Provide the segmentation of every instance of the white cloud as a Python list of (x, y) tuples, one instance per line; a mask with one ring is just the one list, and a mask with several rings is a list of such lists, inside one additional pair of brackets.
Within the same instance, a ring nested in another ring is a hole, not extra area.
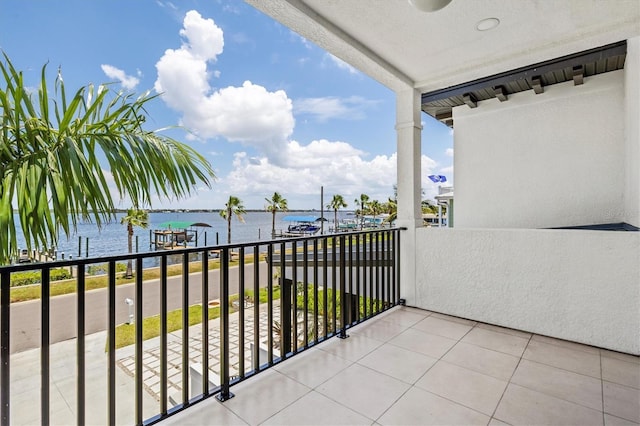
[[(364, 158), (364, 153), (343, 142), (333, 142), (325, 140), (316, 140), (307, 145), (302, 145), (296, 141), (288, 142), (285, 149), (286, 156), (290, 161), (282, 165), (273, 164), (267, 157), (251, 158), (244, 152), (236, 153), (233, 162), (233, 171), (219, 181), (219, 186), (224, 186), (226, 192), (236, 194), (245, 201), (247, 206), (260, 207), (251, 204), (260, 202), (266, 194), (278, 191), (291, 200), (300, 200), (315, 199), (319, 194), (321, 185), (325, 188), (325, 194), (341, 194), (348, 200), (352, 197), (356, 197), (361, 193), (366, 193), (373, 199), (384, 201), (393, 194), (393, 187), (397, 179), (396, 166), (397, 158), (395, 153), (389, 156), (380, 155), (368, 160)], [(427, 180), (426, 175), (431, 174), (437, 163), (426, 156), (422, 156), (422, 167), (423, 181)], [(309, 203), (290, 207), (309, 207)]]
[(449, 157), (453, 157), (454, 155), (454, 149), (452, 148), (447, 148), (445, 151), (445, 155)]
[(365, 118), (366, 115), (364, 110), (378, 103), (377, 101), (368, 100), (358, 96), (354, 96), (347, 98), (330, 97), (316, 98), (303, 98), (294, 101), (293, 107), (296, 114), (305, 115), (312, 115), (317, 117), (318, 121), (323, 122), (334, 118), (349, 120), (356, 120)]
[(156, 65), (158, 73), (155, 89), (162, 94), (163, 100), (173, 109), (182, 113), (182, 125), (194, 132), (199, 138), (212, 138), (221, 136), (231, 141), (241, 142), (255, 147), (269, 155), (272, 160), (277, 162), (280, 157), (279, 151), (293, 131), (294, 123), (291, 101), (283, 90), (269, 92), (264, 87), (245, 81), (241, 87), (227, 87), (214, 91), (209, 82), (210, 77), (220, 74), (208, 71), (208, 63), (215, 62), (223, 50), (224, 43), (223, 32), (211, 19), (203, 19), (197, 11), (191, 11), (186, 14), (180, 35), (184, 38), (183, 45), (178, 50), (168, 49)]
[[(119, 81), (123, 88), (130, 90), (135, 88), (139, 83), (139, 79), (133, 76), (129, 76), (122, 70), (115, 67), (111, 65), (106, 64), (102, 64), (101, 67), (102, 70), (108, 78), (113, 79)], [(139, 75), (139, 69), (138, 72)]]
[(331, 63), (332, 63), (339, 68), (347, 71), (351, 74), (358, 74), (359, 72), (357, 69), (342, 60), (335, 56), (327, 52), (325, 57), (329, 59)]

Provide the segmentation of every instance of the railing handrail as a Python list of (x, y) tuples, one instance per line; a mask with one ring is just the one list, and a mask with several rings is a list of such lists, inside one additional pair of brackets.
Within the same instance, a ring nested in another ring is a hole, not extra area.
[(33, 261), (33, 262), (12, 264), (8, 265), (0, 265), (0, 271), (7, 270), (12, 273), (39, 269), (44, 265), (50, 266), (50, 269), (64, 267), (102, 263), (124, 261), (140, 259), (155, 258), (162, 256), (199, 253), (206, 251), (210, 252), (215, 250), (244, 248), (265, 245), (272, 243), (289, 243), (293, 241), (309, 241), (318, 240), (326, 238), (336, 238), (340, 236), (351, 236), (402, 230), (407, 228), (393, 228), (386, 228), (365, 230), (306, 236), (281, 238), (269, 240), (238, 243), (220, 244), (195, 247), (174, 248), (170, 250), (165, 250), (161, 249), (152, 251), (101, 256), (77, 257), (70, 259), (60, 259), (44, 262)]

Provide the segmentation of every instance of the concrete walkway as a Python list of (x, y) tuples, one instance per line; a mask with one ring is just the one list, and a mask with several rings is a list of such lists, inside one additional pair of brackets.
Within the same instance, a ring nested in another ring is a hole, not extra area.
[[(77, 408), (77, 341), (76, 338), (50, 345), (50, 423), (62, 425), (76, 424)], [(29, 425), (41, 423), (40, 403), (40, 349), (32, 349), (11, 355), (11, 425)], [(103, 331), (86, 336), (85, 342), (86, 382), (86, 424), (106, 424), (108, 404), (108, 359), (106, 351), (107, 332)], [(135, 345), (116, 350), (116, 423), (125, 425), (134, 424), (135, 414), (134, 399)], [(144, 380), (143, 413), (145, 419), (158, 414), (160, 409), (160, 341), (158, 337), (144, 342), (143, 351), (143, 376)], [(169, 407), (173, 406), (170, 399), (177, 401), (181, 400), (182, 380), (182, 332), (178, 330), (168, 335), (167, 353), (168, 357), (168, 383)], [(219, 367), (219, 344), (220, 340), (219, 319), (209, 321), (209, 364), (213, 382), (219, 380), (215, 375)], [(190, 365), (200, 364), (202, 360), (202, 325), (194, 325), (189, 330)], [(238, 374), (239, 363), (238, 348), (239, 341), (238, 324), (238, 312), (230, 315), (231, 333), (230, 343), (231, 353), (231, 375)], [(245, 308), (245, 370), (251, 370), (251, 354), (250, 343), (253, 338), (253, 306)], [(267, 328), (267, 306), (260, 308), (261, 340), (266, 338)], [(274, 318), (279, 318), (279, 308), (274, 305)]]

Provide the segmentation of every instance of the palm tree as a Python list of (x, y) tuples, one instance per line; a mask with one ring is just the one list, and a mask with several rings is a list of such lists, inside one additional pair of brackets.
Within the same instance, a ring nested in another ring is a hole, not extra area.
[(362, 228), (364, 224), (364, 219), (365, 211), (367, 207), (367, 204), (369, 200), (369, 196), (366, 194), (361, 194), (360, 199), (356, 199), (355, 198), (354, 203), (359, 206), (359, 212), (357, 209), (356, 214), (360, 216), (360, 227)]
[(391, 223), (395, 221), (397, 218), (397, 200), (395, 199), (389, 198), (387, 202), (384, 204), (385, 212), (389, 215), (386, 219), (385, 217), (385, 222)]
[(231, 218), (235, 215), (240, 222), (244, 223), (244, 219), (243, 216), (246, 212), (241, 200), (237, 197), (233, 196), (230, 196), (228, 201), (225, 205), (225, 209), (220, 211), (220, 216), (226, 220), (227, 220), (228, 233), (227, 236), (227, 243), (230, 244), (231, 242)]
[[(126, 211), (127, 212), (126, 216), (122, 217), (120, 224), (127, 224), (128, 242), (128, 253), (132, 253), (133, 249), (132, 245), (132, 241), (134, 233), (134, 225), (146, 229), (149, 223), (148, 211), (131, 208)], [(132, 261), (130, 258), (127, 263), (127, 268), (125, 276), (127, 278), (133, 277), (132, 265)]]
[(46, 76), (46, 65), (42, 68), (40, 82), (35, 92), (23, 79), (23, 74), (15, 69), (7, 55), (3, 54), (5, 60), (0, 60), (0, 217), (0, 264), (7, 263), (17, 254), (17, 231), (13, 211), (17, 212), (27, 249), (57, 246), (60, 229), (68, 237), (75, 231), (79, 220), (94, 221), (99, 227), (115, 218), (112, 185), (119, 199), (130, 199), (134, 209), (150, 204), (156, 194), (165, 198), (182, 198), (192, 193), (200, 181), (209, 187), (215, 178), (211, 164), (191, 147), (156, 132), (144, 130), (147, 103), (156, 97), (146, 93), (136, 98), (134, 94), (114, 93), (106, 85), (82, 87), (71, 96), (67, 96), (60, 71), (54, 85), (54, 90), (49, 91)]
[(382, 211), (382, 206), (378, 200), (373, 200), (368, 203), (368, 208), (373, 217), (373, 222), (374, 226), (377, 226), (376, 219), (377, 215), (378, 215), (383, 212)]
[(338, 226), (337, 213), (340, 208), (346, 208), (347, 204), (344, 199), (342, 195), (338, 194), (334, 195), (331, 201), (326, 207), (334, 210), (334, 230), (338, 231)]
[(422, 213), (430, 213), (437, 214), (438, 212), (438, 208), (436, 204), (431, 200), (426, 199), (428, 200), (422, 200), (421, 203), (421, 207)]
[(265, 198), (268, 204), (265, 210), (272, 213), (272, 238), (275, 238), (275, 220), (277, 211), (288, 211), (287, 200), (281, 196), (282, 195), (275, 191), (271, 199)]

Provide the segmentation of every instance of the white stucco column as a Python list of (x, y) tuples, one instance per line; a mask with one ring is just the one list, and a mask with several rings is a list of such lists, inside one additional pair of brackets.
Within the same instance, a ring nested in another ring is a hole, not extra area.
[(635, 37), (627, 40), (627, 56), (625, 62), (625, 139), (625, 156), (626, 160), (625, 171), (625, 222), (640, 228), (640, 119), (640, 83), (637, 78), (640, 73), (640, 37)]
[(415, 301), (416, 265), (416, 228), (422, 226), (421, 205), (421, 92), (411, 88), (404, 91), (396, 92), (397, 165), (398, 211), (397, 226), (408, 229), (401, 232), (401, 256), (400, 260), (401, 282), (401, 297), (406, 299), (408, 305), (413, 305)]

